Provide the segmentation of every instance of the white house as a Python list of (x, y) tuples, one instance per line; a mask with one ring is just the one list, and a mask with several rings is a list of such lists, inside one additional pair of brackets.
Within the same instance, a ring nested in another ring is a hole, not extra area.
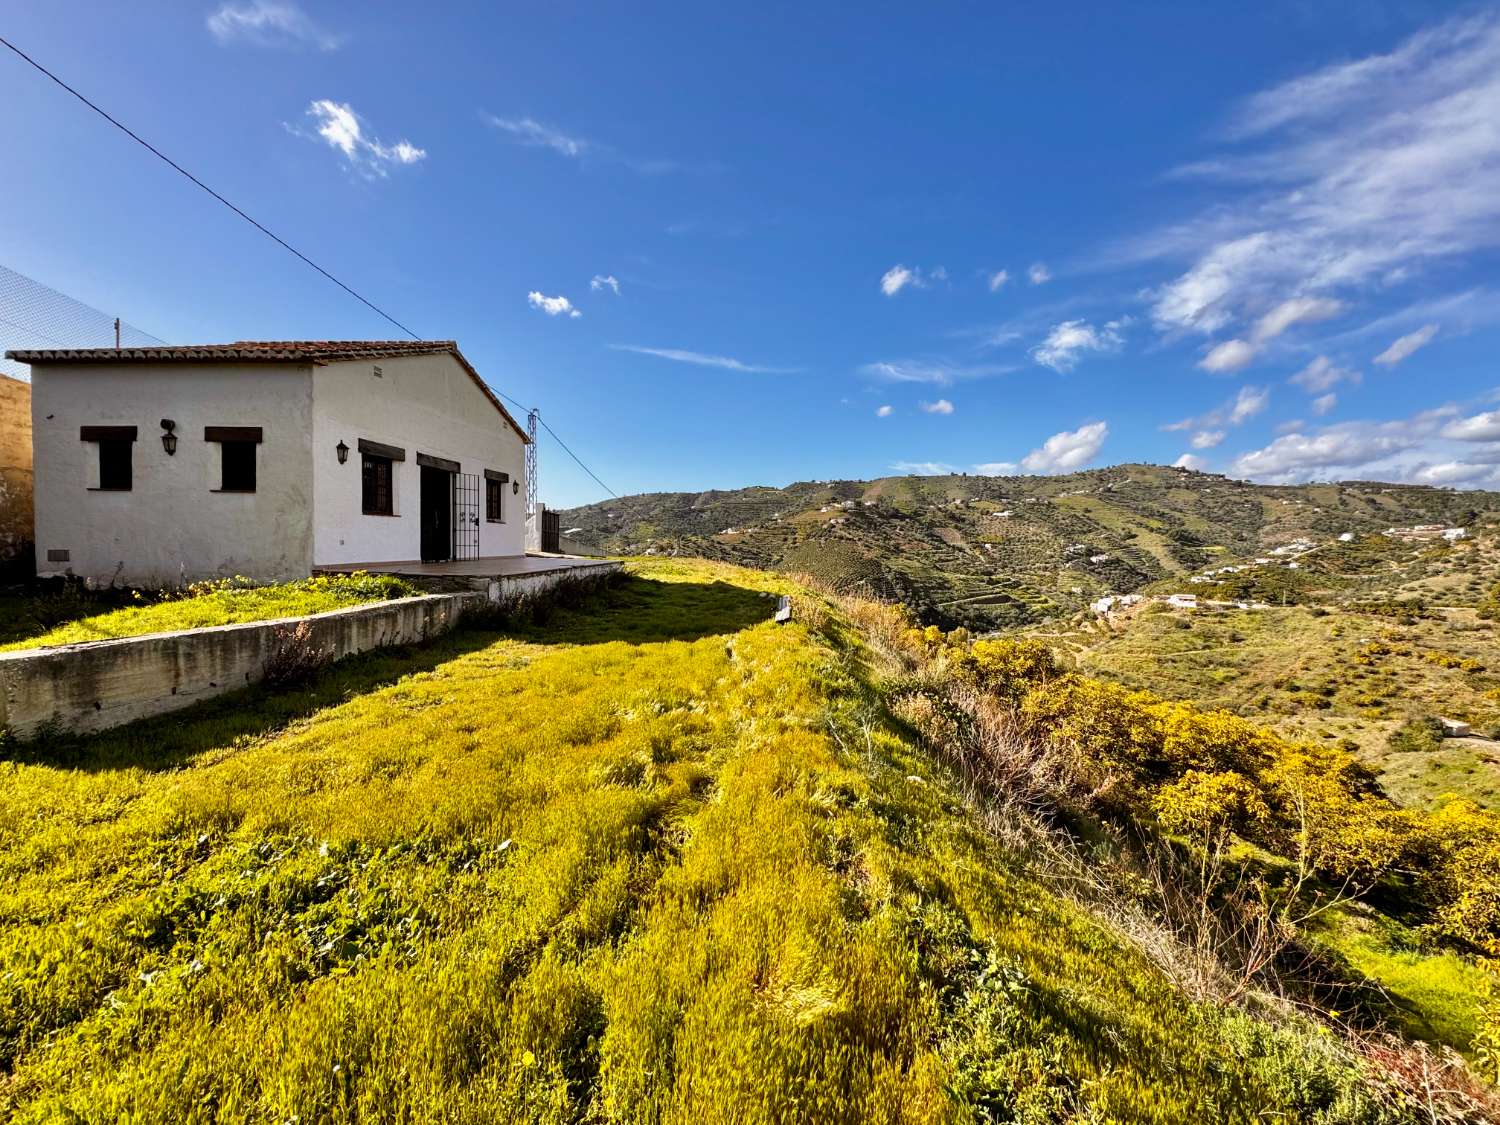
[(315, 566), (522, 555), (525, 533), (523, 486), (526, 434), (451, 341), (240, 342), (226, 345), (10, 351), (8, 357), (31, 365), (37, 571), (148, 586), (237, 573), (269, 581), (305, 577)]

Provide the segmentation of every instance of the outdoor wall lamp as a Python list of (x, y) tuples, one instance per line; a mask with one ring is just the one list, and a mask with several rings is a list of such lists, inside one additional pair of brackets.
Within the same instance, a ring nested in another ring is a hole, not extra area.
[(343, 464), (347, 462), (349, 452), (349, 448), (343, 440), (340, 440), (336, 447), (337, 458), (339, 463)]
[(512, 482), (513, 491), (513, 495), (518, 494), (520, 485), (519, 479)]
[(163, 419), (159, 422), (163, 430), (161, 437), (163, 448), (168, 456), (175, 455), (178, 439), (175, 433), (176, 424), (174, 420), (168, 419)]

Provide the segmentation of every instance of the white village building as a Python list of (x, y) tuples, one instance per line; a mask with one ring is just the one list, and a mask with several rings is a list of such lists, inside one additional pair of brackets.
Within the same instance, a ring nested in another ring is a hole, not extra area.
[(526, 527), (524, 485), (526, 434), (451, 341), (314, 341), (145, 348), (11, 351), (8, 357), (31, 365), (37, 570), (42, 575), (72, 574), (97, 581), (153, 586), (237, 573), (265, 581), (306, 577), (315, 567), (411, 560), (448, 560), (524, 555)]

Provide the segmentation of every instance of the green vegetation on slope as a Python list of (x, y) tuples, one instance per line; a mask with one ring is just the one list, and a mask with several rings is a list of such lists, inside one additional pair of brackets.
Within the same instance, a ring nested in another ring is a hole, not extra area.
[[(18, 625), (16, 638), (0, 646), (0, 651), (54, 646), (171, 631), (300, 616), (422, 593), (419, 589), (395, 577), (358, 573), (346, 576), (319, 576), (286, 584), (260, 585), (244, 580), (210, 581), (189, 586), (182, 595), (75, 618), (49, 629), (31, 632)], [(81, 612), (87, 605), (84, 595), (75, 595), (72, 601)], [(11, 617), (18, 617), (21, 611), (12, 610)]]
[(882, 717), (859, 636), (837, 621), (776, 627), (766, 621), (779, 580), (704, 564), (653, 564), (588, 608), (509, 633), (457, 632), (428, 647), (347, 661), (303, 693), (250, 692), (91, 740), (27, 747), (0, 766), (0, 1107), (13, 1120), (719, 1121), (1396, 1120), (1334, 1039), (1186, 999), (1123, 938), (1053, 892), (981, 828), (940, 772)]
[[(1188, 470), (1148, 465), (1124, 465), (1052, 477), (935, 476), (797, 483), (784, 487), (628, 496), (560, 513), (573, 548), (619, 554), (688, 555), (811, 575), (840, 589), (901, 599), (926, 623), (990, 630), (1021, 626), (1080, 608), (1100, 594), (1126, 592), (1215, 565), (1255, 557), (1304, 535), (1321, 544), (1347, 531), (1365, 535), (1396, 525), (1432, 522), (1470, 526), (1500, 509), (1500, 494), (1361, 482), (1333, 485), (1263, 486)], [(1407, 577), (1418, 583), (1441, 563), (1408, 566)], [(1453, 592), (1462, 569), (1422, 592)], [(1386, 584), (1397, 567), (1393, 562), (1372, 577)], [(1360, 574), (1336, 584), (1360, 589)], [(1402, 546), (1394, 553), (1421, 554), (1426, 548)], [(1358, 551), (1338, 552), (1344, 562)]]
[(1442, 715), (1470, 722), (1479, 735), (1500, 732), (1500, 657), (1496, 650), (1497, 625), (1464, 608), (1433, 611), (1422, 617), (1395, 618), (1342, 607), (1292, 607), (1245, 611), (1230, 609), (1180, 613), (1152, 607), (1103, 620), (1084, 617), (1065, 630), (1042, 628), (1036, 633), (1073, 657), (1081, 669), (1120, 684), (1231, 711), (1256, 720), (1289, 737), (1337, 742), (1355, 747), (1363, 760), (1381, 770), (1385, 787), (1404, 804), (1428, 808), (1453, 791), (1500, 810), (1500, 748), (1485, 738), (1445, 739), (1423, 747), (1405, 747), (1394, 735), (1411, 717)]

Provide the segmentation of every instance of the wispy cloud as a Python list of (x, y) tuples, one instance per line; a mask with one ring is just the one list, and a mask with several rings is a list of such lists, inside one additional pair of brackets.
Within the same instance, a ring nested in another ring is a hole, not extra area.
[(1033, 450), (1022, 459), (1021, 465), (1027, 472), (1043, 474), (1063, 473), (1084, 467), (1096, 457), (1108, 435), (1109, 429), (1105, 421), (1085, 425), (1074, 431), (1064, 431), (1050, 437), (1038, 448)]
[(950, 415), (954, 413), (955, 408), (952, 402), (944, 398), (940, 398), (933, 402), (923, 402), (919, 404), (922, 411), (931, 414)]
[[(426, 151), (404, 139), (391, 144), (384, 143), (368, 131), (363, 120), (348, 104), (320, 98), (310, 104), (306, 113), (313, 120), (316, 137), (344, 155), (349, 165), (364, 175), (384, 177), (392, 166), (412, 165), (426, 158)], [(291, 131), (303, 136), (307, 135), (295, 126), (288, 126)]]
[(639, 157), (623, 153), (611, 145), (578, 135), (530, 116), (508, 117), (486, 112), (481, 114), (482, 120), (511, 142), (526, 147), (546, 149), (577, 162), (591, 160), (624, 166), (644, 176), (654, 176), (696, 168), (707, 169), (709, 165), (697, 165), (676, 159)]
[(1238, 338), (1225, 341), (1211, 348), (1198, 365), (1203, 370), (1216, 374), (1230, 373), (1243, 369), (1253, 360), (1255, 353), (1254, 346)]
[(1060, 373), (1072, 371), (1085, 353), (1111, 353), (1119, 350), (1123, 344), (1122, 329), (1130, 323), (1127, 317), (1105, 323), (1101, 328), (1096, 328), (1087, 321), (1080, 319), (1065, 321), (1054, 326), (1044, 341), (1033, 348), (1031, 354), (1035, 361)]
[(336, 50), (344, 41), (344, 37), (323, 29), (296, 4), (274, 0), (252, 0), (248, 3), (225, 3), (207, 17), (206, 25), (213, 38), (222, 45), (241, 43), (259, 47), (282, 48), (311, 48), (325, 52)]
[(859, 368), (860, 374), (890, 383), (913, 383), (947, 386), (958, 382), (1007, 374), (1019, 370), (1014, 364), (963, 364), (940, 360), (903, 359), (868, 363)]
[(1265, 91), (1246, 102), (1232, 124), (1233, 154), (1184, 169), (1184, 174), (1218, 180), (1239, 193), (1191, 219), (1141, 240), (1132, 249), (1137, 258), (1187, 256), (1190, 268), (1155, 293), (1151, 316), (1161, 331), (1214, 334), (1237, 322), (1256, 324), (1261, 339), (1242, 331), (1239, 337), (1258, 348), (1292, 312), (1290, 323), (1334, 314), (1334, 308), (1446, 258), (1500, 245), (1500, 195), (1491, 188), (1500, 173), (1500, 15), (1493, 13), (1448, 22), (1414, 36), (1387, 54), (1337, 64)]
[(989, 274), (987, 280), (988, 289), (992, 293), (997, 292), (1010, 281), (1010, 275), (1006, 269), (1000, 269)]
[(1336, 394), (1331, 392), (1315, 398), (1310, 405), (1313, 414), (1320, 417), (1327, 414), (1336, 407), (1338, 399)]
[(880, 418), (890, 417), (893, 413), (893, 407), (887, 403), (878, 407), (875, 412), (876, 416)]
[(1029, 282), (1033, 285), (1043, 285), (1052, 279), (1052, 275), (1045, 263), (1036, 262), (1029, 267), (1027, 273)]
[(491, 126), (507, 135), (518, 144), (530, 147), (544, 147), (568, 157), (578, 158), (595, 148), (591, 142), (580, 137), (573, 136), (530, 117), (506, 118), (488, 113), (485, 118)]
[(898, 264), (885, 271), (880, 280), (880, 290), (886, 297), (893, 297), (906, 288), (923, 289), (934, 283), (947, 281), (948, 275), (946, 269), (941, 266), (934, 267), (926, 271), (919, 267), (910, 267)]
[(1356, 370), (1341, 367), (1335, 364), (1324, 355), (1319, 355), (1304, 367), (1288, 379), (1289, 383), (1301, 387), (1311, 394), (1318, 394), (1327, 391), (1342, 382), (1357, 384), (1362, 380), (1361, 374)]
[(565, 315), (569, 318), (574, 319), (581, 317), (582, 313), (571, 302), (566, 296), (560, 295), (553, 297), (548, 297), (538, 291), (530, 291), (527, 296), (528, 304), (533, 308), (544, 312), (549, 316), (556, 316)]
[(1409, 357), (1432, 340), (1438, 332), (1438, 324), (1428, 324), (1417, 330), (1402, 336), (1394, 341), (1383, 351), (1373, 358), (1374, 363), (1393, 367)]
[(1184, 468), (1197, 471), (1204, 471), (1209, 467), (1206, 459), (1191, 453), (1182, 453), (1173, 463), (1173, 467)]
[(798, 372), (799, 368), (782, 367), (744, 362), (735, 358), (673, 348), (658, 348), (632, 345), (616, 344), (610, 346), (613, 350), (630, 352), (698, 366), (714, 368), (744, 373), (771, 374), (788, 374)]
[[(1269, 388), (1249, 385), (1240, 388), (1234, 397), (1216, 408), (1205, 413), (1164, 425), (1160, 429), (1170, 432), (1195, 431), (1200, 433), (1211, 432), (1217, 427), (1237, 427), (1264, 411), (1269, 401)], [(1204, 448), (1194, 443), (1197, 448)]]
[(590, 282), (590, 289), (594, 291), (601, 291), (608, 287), (617, 296), (620, 292), (620, 282), (612, 275), (595, 275)]
[(1201, 450), (1213, 448), (1221, 444), (1228, 433), (1224, 430), (1202, 430), (1193, 434), (1189, 442), (1190, 446), (1194, 449)]
[(976, 464), (970, 467), (973, 473), (984, 476), (1004, 476), (1015, 475), (1019, 467), (1018, 463), (1003, 461), (996, 461)]

